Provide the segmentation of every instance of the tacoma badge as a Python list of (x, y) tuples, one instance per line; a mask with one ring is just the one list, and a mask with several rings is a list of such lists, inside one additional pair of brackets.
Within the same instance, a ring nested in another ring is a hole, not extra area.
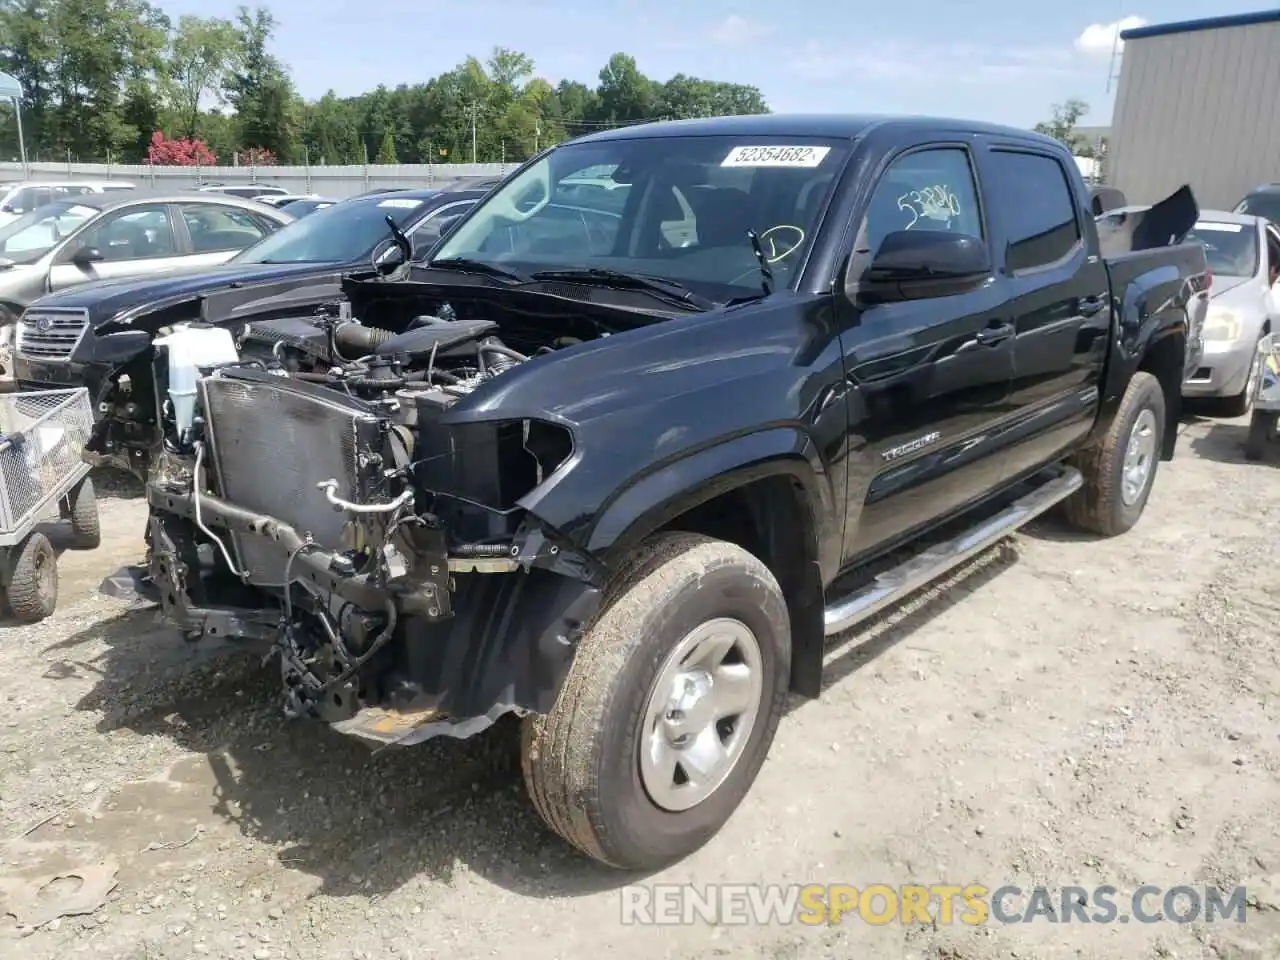
[(886, 461), (892, 461), (917, 451), (938, 441), (941, 436), (940, 431), (934, 431), (882, 452), (882, 458)]

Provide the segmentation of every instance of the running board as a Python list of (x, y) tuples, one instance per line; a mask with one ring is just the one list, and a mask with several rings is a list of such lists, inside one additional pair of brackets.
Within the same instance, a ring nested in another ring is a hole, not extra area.
[(968, 560), (1045, 512), (1081, 488), (1083, 480), (1079, 470), (1066, 466), (1058, 475), (1020, 498), (997, 514), (951, 540), (932, 546), (901, 564), (884, 572), (852, 594), (827, 606), (824, 613), (825, 633), (828, 637), (842, 633)]

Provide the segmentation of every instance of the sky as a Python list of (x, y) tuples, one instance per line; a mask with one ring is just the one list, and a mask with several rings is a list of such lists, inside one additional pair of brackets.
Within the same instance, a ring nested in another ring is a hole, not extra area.
[[(266, 0), (279, 23), (274, 53), (289, 66), (301, 95), (314, 99), (331, 88), (345, 97), (382, 85), (423, 82), (473, 55), (483, 58), (495, 45), (519, 50), (533, 57), (537, 74), (555, 83), (565, 78), (596, 85), (600, 68), (614, 51), (631, 53), (644, 74), (662, 81), (677, 73), (756, 85), (774, 112), (862, 112), (943, 115), (1029, 126), (1050, 116), (1052, 105), (1076, 96), (1091, 106), (1081, 125), (1108, 124), (1116, 85), (1108, 83), (1116, 28), (1252, 11), (1260, 5), (1232, 0), (1081, 0), (1057, 5), (1040, 0), (900, 0), (875, 4), (846, 0), (640, 0), (432, 0), (430, 4), (405, 0)], [(184, 13), (232, 16), (238, 0), (157, 0), (173, 19)]]

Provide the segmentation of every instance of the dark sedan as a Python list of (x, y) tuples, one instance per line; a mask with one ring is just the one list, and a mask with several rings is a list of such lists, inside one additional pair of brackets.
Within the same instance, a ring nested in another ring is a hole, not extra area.
[[(23, 390), (86, 384), (99, 415), (109, 422), (114, 407), (136, 401), (119, 394), (119, 375), (131, 370), (133, 390), (138, 391), (150, 352), (154, 307), (164, 305), (164, 323), (200, 318), (214, 323), (228, 321), (266, 300), (306, 309), (309, 304), (319, 305), (340, 296), (343, 275), (369, 269), (397, 255), (387, 217), (411, 240), (415, 260), (425, 257), (436, 244), (445, 228), (478, 201), (486, 190), (448, 191), (422, 189), (345, 200), (294, 221), (220, 267), (202, 272), (143, 280), (88, 284), (38, 299), (21, 315), (15, 340), (14, 376)], [(98, 452), (123, 452), (106, 427), (95, 439), (102, 444)], [(146, 454), (133, 449), (115, 464), (135, 468), (143, 466)], [(98, 329), (115, 320), (127, 321), (127, 333), (113, 336)]]

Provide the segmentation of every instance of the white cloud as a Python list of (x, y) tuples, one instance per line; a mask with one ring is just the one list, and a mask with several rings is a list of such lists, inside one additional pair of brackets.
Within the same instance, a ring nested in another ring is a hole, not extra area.
[(1117, 21), (1106, 24), (1091, 24), (1075, 39), (1075, 48), (1082, 53), (1095, 56), (1109, 56), (1113, 49), (1123, 49), (1123, 42), (1118, 40), (1118, 35), (1124, 31), (1140, 27), (1146, 25), (1147, 21), (1139, 16), (1129, 16)]
[(770, 32), (770, 27), (765, 24), (747, 19), (735, 14), (730, 14), (711, 28), (710, 37), (716, 43), (728, 46), (739, 46), (749, 44), (763, 37)]

